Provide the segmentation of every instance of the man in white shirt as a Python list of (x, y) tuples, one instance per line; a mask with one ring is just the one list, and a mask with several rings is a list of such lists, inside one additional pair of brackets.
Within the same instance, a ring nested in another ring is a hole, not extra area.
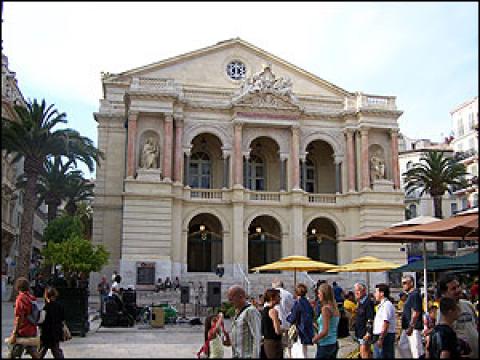
[(294, 298), (292, 294), (288, 291), (284, 289), (284, 285), (282, 281), (278, 279), (274, 279), (272, 283), (272, 288), (278, 289), (280, 292), (280, 303), (274, 307), (278, 312), (281, 324), (281, 328), (284, 332), (282, 338), (284, 346), (287, 350), (287, 354), (288, 358), (291, 358), (291, 347), (288, 347), (288, 338), (287, 332), (291, 324), (287, 321), (287, 317), (290, 313), (294, 303)]
[(373, 325), (374, 347), (374, 358), (378, 359), (387, 358), (395, 358), (395, 345), (396, 321), (395, 308), (389, 299), (390, 293), (389, 285), (382, 283), (376, 285), (375, 299), (379, 303), (377, 309)]

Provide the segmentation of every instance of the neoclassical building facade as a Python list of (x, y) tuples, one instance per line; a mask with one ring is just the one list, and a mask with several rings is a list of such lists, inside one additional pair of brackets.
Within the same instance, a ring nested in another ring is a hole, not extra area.
[(225, 278), (234, 281), (263, 275), (249, 273), (250, 268), (290, 255), (305, 255), (325, 262), (342, 264), (360, 256), (371, 255), (403, 263), (405, 257), (398, 244), (372, 245), (341, 242), (342, 238), (387, 226), (404, 219), (403, 192), (400, 188), (398, 160), (398, 119), (402, 113), (396, 108), (395, 97), (348, 92), (243, 40), (236, 38), (185, 54), (118, 74), (102, 73), (103, 96), (99, 110), (94, 115), (98, 125), (98, 146), (107, 156), (97, 171), (94, 207), (93, 242), (105, 245), (111, 254), (110, 263), (104, 272), (119, 270), (126, 284), (148, 287), (158, 277), (178, 277), (185, 280), (212, 276), (219, 264), (225, 268)]

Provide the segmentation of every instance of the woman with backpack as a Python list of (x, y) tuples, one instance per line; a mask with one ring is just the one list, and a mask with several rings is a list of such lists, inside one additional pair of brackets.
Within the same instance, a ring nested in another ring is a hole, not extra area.
[(64, 340), (64, 335), (63, 330), (65, 318), (63, 306), (57, 301), (58, 295), (58, 291), (52, 287), (46, 287), (44, 294), (45, 304), (43, 310), (45, 314), (44, 322), (40, 323), (40, 357), (44, 358), (49, 348), (50, 349), (54, 358), (64, 358), (64, 355), (59, 343)]

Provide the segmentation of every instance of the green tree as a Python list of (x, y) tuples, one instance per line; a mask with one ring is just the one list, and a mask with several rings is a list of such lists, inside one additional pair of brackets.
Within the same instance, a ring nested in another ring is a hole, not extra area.
[(67, 201), (65, 206), (65, 210), (68, 214), (72, 216), (76, 214), (78, 207), (78, 205), (86, 200), (92, 199), (94, 194), (93, 191), (94, 187), (94, 183), (88, 180), (81, 177), (70, 177), (67, 182), (65, 197)]
[[(66, 113), (59, 113), (52, 105), (47, 106), (44, 99), (39, 104), (35, 98), (33, 101), (28, 101), (25, 107), (17, 105), (14, 108), (17, 118), (12, 120), (2, 117), (2, 132), (1, 137), (2, 149), (14, 154), (14, 162), (24, 159), (24, 176), (26, 181), (24, 199), (24, 209), (21, 224), (17, 264), (15, 278), (22, 276), (28, 277), (29, 266), (31, 257), (34, 213), (37, 200), (37, 183), (45, 162), (48, 158), (56, 156), (64, 156), (73, 161), (75, 165), (80, 161), (86, 164), (91, 172), (94, 168), (94, 164), (99, 162), (103, 155), (93, 144), (92, 140), (82, 136), (75, 130), (67, 128), (54, 130), (55, 126), (67, 123)], [(17, 294), (12, 291), (12, 298)]]
[(97, 272), (101, 270), (103, 266), (108, 263), (109, 253), (102, 245), (94, 245), (89, 241), (77, 235), (73, 235), (65, 241), (59, 243), (49, 242), (47, 246), (41, 252), (44, 259), (44, 265), (61, 265), (66, 278), (72, 280), (73, 274), (82, 272), (87, 275), (91, 272)]
[[(444, 156), (444, 153), (440, 151), (428, 151), (421, 156), (420, 162), (415, 164), (403, 174), (405, 183), (405, 188), (407, 195), (419, 190), (421, 197), (424, 193), (428, 193), (433, 198), (434, 216), (438, 218), (442, 218), (442, 196), (447, 192), (452, 193), (452, 189), (463, 187), (466, 183), (465, 176), (467, 173), (464, 165), (450, 158)], [(443, 254), (443, 242), (437, 242), (437, 254)]]
[(49, 222), (43, 233), (43, 240), (47, 242), (47, 244), (51, 242), (56, 243), (60, 243), (65, 241), (73, 236), (79, 236), (84, 237), (85, 233), (85, 228), (83, 223), (80, 217), (64, 215), (53, 220)]
[(85, 230), (84, 235), (87, 240), (91, 240), (92, 238), (93, 222), (93, 210), (90, 204), (89, 204), (85, 202), (80, 202), (77, 207), (77, 209), (75, 213), (75, 216), (79, 218), (83, 225)]

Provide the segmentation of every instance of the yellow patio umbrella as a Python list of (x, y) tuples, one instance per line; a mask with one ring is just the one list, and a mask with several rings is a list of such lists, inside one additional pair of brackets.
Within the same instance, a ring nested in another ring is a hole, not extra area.
[(301, 256), (294, 255), (294, 256), (285, 257), (275, 262), (252, 268), (251, 270), (258, 272), (258, 271), (271, 270), (277, 270), (294, 271), (294, 288), (296, 285), (296, 271), (323, 271), (331, 269), (336, 268), (336, 265), (313, 260), (309, 257)]
[(348, 264), (340, 265), (331, 270), (327, 270), (327, 272), (367, 272), (367, 290), (370, 291), (370, 285), (369, 272), (378, 272), (391, 270), (402, 266), (402, 264), (398, 264), (380, 259), (372, 256), (363, 256), (365, 257), (358, 258), (354, 260)]

